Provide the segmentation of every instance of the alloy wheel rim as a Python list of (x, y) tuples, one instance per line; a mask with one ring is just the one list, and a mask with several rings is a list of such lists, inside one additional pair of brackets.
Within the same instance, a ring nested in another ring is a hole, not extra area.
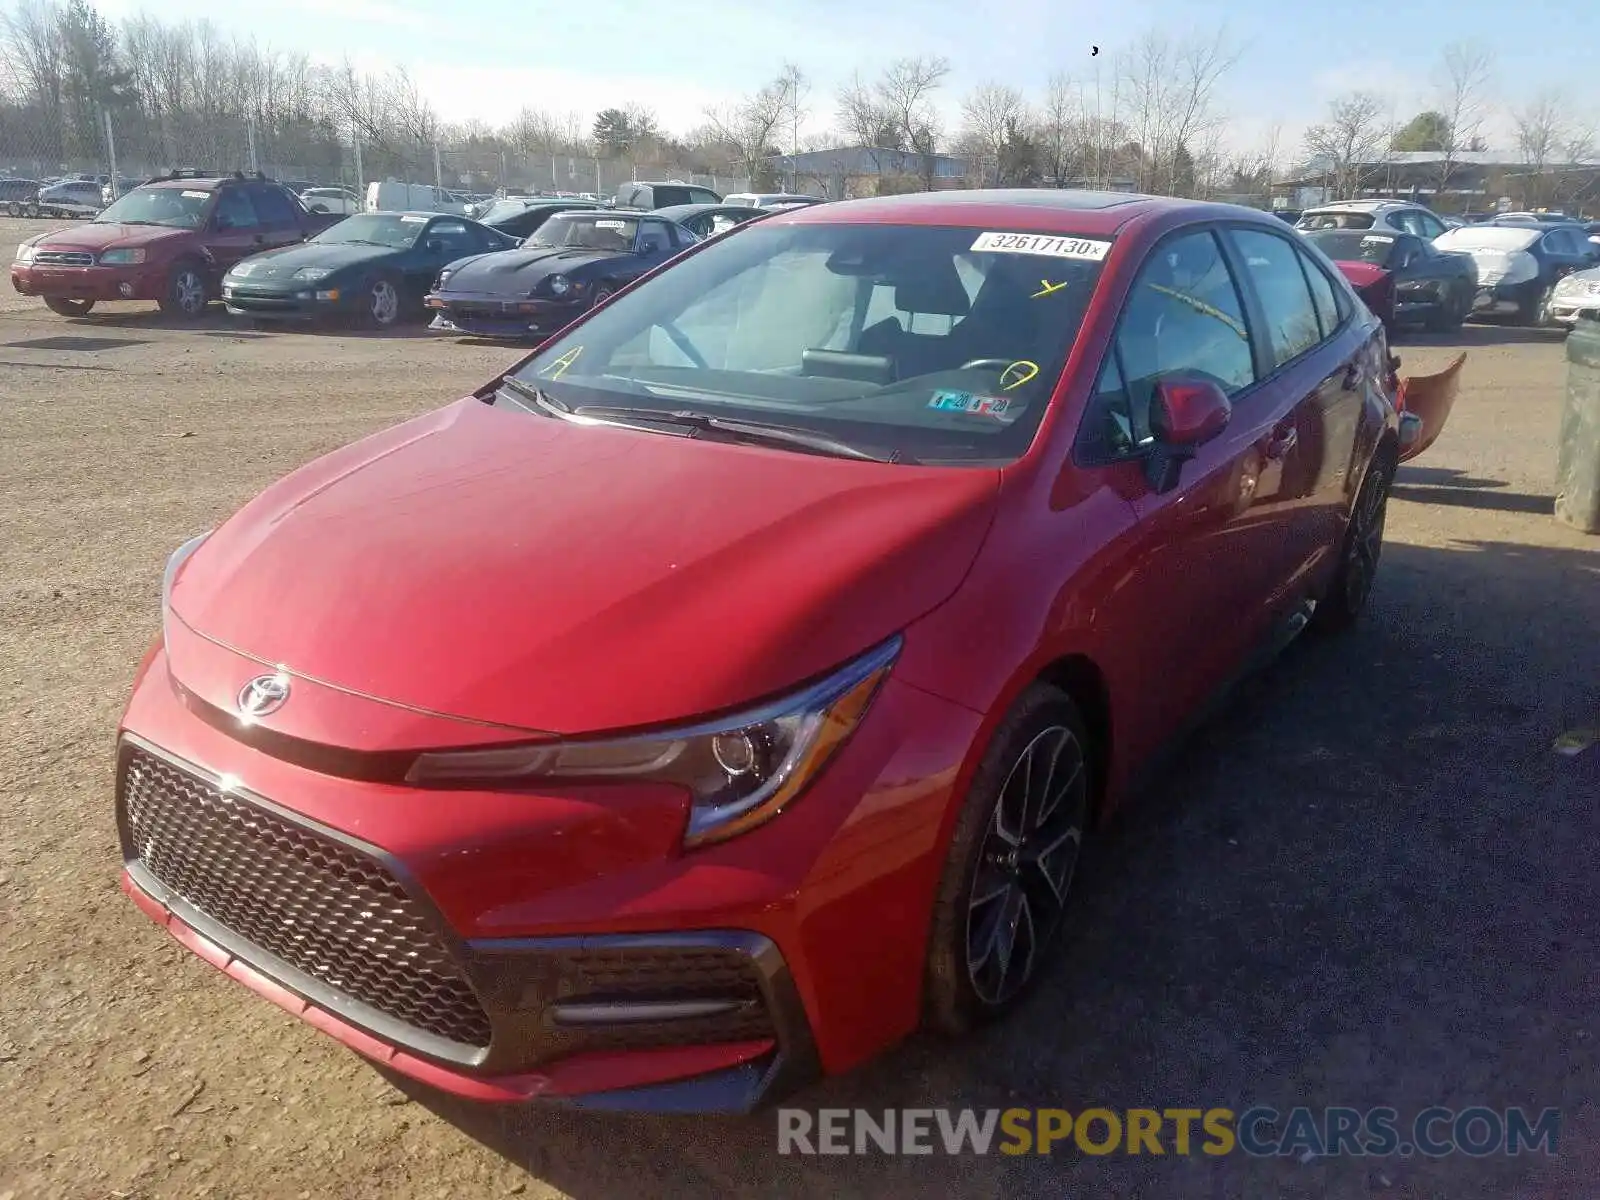
[(1387, 503), (1386, 469), (1380, 467), (1361, 497), (1352, 518), (1352, 525), (1346, 572), (1348, 605), (1353, 612), (1364, 603), (1371, 589), (1381, 555)]
[(371, 309), (374, 320), (381, 325), (388, 325), (394, 320), (398, 310), (398, 296), (392, 284), (383, 279), (373, 286), (371, 301)]
[(178, 276), (175, 286), (175, 295), (179, 308), (186, 313), (198, 313), (203, 306), (204, 294), (204, 285), (196, 272), (186, 270)]
[(1062, 916), (1081, 847), (1088, 798), (1086, 762), (1083, 747), (1071, 729), (1055, 724), (1036, 735), (1014, 763), (1001, 789), (982, 842), (969, 893), (966, 932), (967, 973), (975, 993), (983, 1003), (996, 1007), (1016, 996), (1034, 974)]

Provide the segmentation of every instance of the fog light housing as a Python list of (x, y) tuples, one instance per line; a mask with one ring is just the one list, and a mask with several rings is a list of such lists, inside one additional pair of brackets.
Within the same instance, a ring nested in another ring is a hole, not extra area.
[(329, 290), (315, 292), (317, 301), (334, 302), (338, 301), (340, 297), (340, 293), (338, 289), (331, 289)]
[(120, 296), (124, 298), (131, 298), (134, 292), (134, 288), (131, 282), (123, 281), (118, 286), (118, 291)]
[(309, 291), (302, 291), (296, 294), (296, 298), (302, 300), (308, 300), (313, 299), (313, 292)]

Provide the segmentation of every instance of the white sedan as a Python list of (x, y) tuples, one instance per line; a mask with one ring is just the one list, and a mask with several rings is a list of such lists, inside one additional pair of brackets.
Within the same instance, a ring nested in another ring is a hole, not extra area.
[(308, 189), (300, 194), (300, 198), (310, 211), (344, 215), (356, 214), (362, 211), (361, 201), (354, 193), (344, 188), (326, 187)]

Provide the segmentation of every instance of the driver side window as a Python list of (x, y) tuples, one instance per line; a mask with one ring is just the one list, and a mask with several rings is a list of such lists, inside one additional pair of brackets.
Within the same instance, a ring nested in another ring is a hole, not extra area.
[(257, 215), (247, 196), (239, 189), (230, 189), (223, 192), (217, 202), (215, 223), (218, 230), (255, 230), (259, 225)]
[(1131, 288), (1085, 417), (1084, 441), (1091, 454), (1100, 460), (1122, 458), (1137, 452), (1150, 439), (1150, 406), (1156, 381), (1163, 376), (1185, 374), (1215, 380), (1230, 397), (1255, 381), (1254, 355), (1237, 284), (1213, 232), (1203, 231), (1175, 237), (1159, 244), (1144, 263)]

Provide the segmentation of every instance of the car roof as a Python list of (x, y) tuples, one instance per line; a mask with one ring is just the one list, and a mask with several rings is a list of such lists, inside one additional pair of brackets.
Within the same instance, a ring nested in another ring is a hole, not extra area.
[(709, 213), (721, 213), (745, 215), (758, 211), (752, 207), (726, 203), (699, 202), (687, 204), (668, 206), (653, 210), (642, 210), (663, 218), (676, 221)]
[(1432, 211), (1416, 202), (1392, 200), (1351, 200), (1334, 202), (1305, 209), (1301, 215), (1311, 215), (1332, 212), (1353, 212), (1374, 213), (1396, 209)]
[(1015, 227), (1040, 232), (1059, 231), (1088, 236), (1109, 236), (1138, 217), (1187, 211), (1222, 217), (1247, 215), (1269, 220), (1269, 214), (1239, 206), (1141, 194), (1070, 189), (982, 189), (915, 193), (839, 201), (775, 211), (770, 219), (785, 224), (821, 224), (841, 222), (924, 224), (944, 224), (981, 228)]

